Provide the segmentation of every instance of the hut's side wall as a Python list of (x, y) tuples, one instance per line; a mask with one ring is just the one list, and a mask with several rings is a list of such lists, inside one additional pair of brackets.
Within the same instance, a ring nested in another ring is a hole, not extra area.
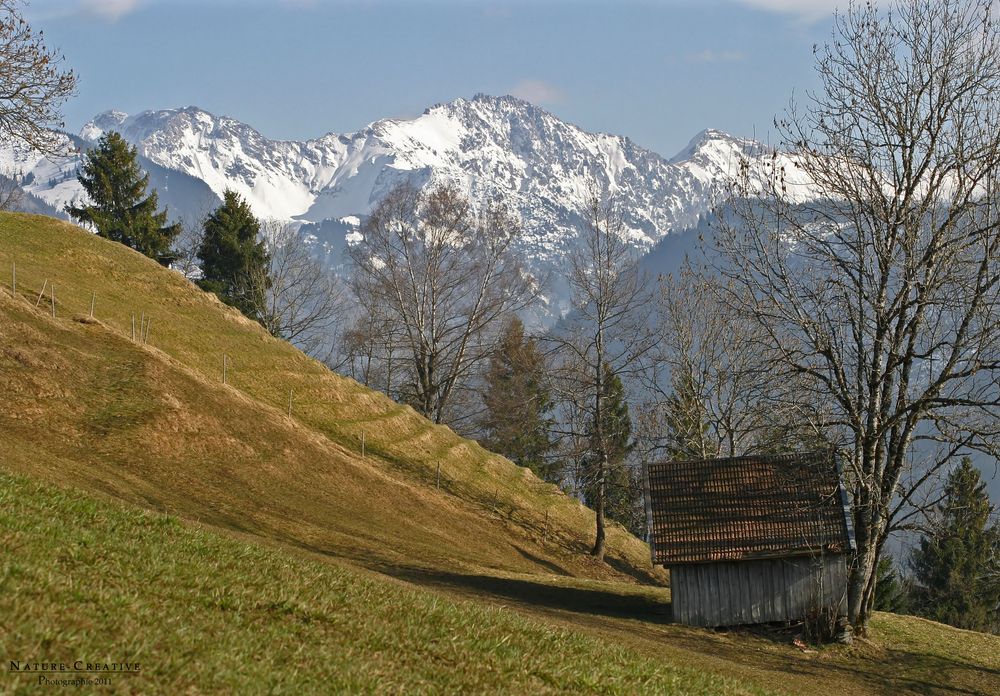
[(670, 566), (673, 615), (675, 621), (693, 626), (726, 626), (802, 619), (817, 608), (837, 607), (840, 613), (846, 613), (847, 568), (845, 555), (754, 560)]

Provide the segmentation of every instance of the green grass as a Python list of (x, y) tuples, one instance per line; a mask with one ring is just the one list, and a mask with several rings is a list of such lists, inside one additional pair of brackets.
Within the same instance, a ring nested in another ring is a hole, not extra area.
[[(174, 518), (106, 502), (20, 477), (0, 474), (0, 656), (22, 660), (139, 662), (140, 674), (114, 676), (111, 690), (121, 693), (335, 693), (339, 692), (454, 693), (596, 693), (703, 694), (764, 693), (750, 686), (635, 653), (570, 630), (555, 628), (506, 610), (457, 601), (389, 579), (262, 547), (183, 525)], [(6, 673), (0, 679), (0, 692), (32, 693), (38, 677)]]

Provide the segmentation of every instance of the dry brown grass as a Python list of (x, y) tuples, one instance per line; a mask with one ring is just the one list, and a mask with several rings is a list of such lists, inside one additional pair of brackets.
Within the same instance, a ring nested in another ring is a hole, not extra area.
[[(171, 272), (127, 248), (96, 237), (66, 223), (36, 216), (0, 214), (0, 269), (5, 269), (0, 302), (0, 389), (8, 398), (0, 417), (0, 454), (10, 470), (54, 479), (188, 518), (325, 553), (366, 561), (391, 560), (442, 568), (489, 568), (610, 578), (651, 575), (646, 546), (620, 529), (612, 530), (610, 565), (596, 564), (584, 555), (594, 527), (590, 511), (530, 473), (348, 379), (335, 374)], [(131, 315), (151, 319), (149, 346), (131, 342)], [(48, 295), (34, 308), (44, 281), (56, 286), (57, 318), (51, 319)], [(17, 263), (18, 298), (9, 296), (11, 262)], [(439, 462), (445, 486), (438, 492), (432, 483)], [(95, 321), (86, 320), (93, 291), (97, 294)], [(229, 362), (228, 385), (221, 384), (223, 353)], [(285, 415), (289, 389), (293, 390), (293, 418)], [(548, 535), (543, 530), (546, 508), (550, 511)], [(362, 432), (368, 457), (359, 457)]]

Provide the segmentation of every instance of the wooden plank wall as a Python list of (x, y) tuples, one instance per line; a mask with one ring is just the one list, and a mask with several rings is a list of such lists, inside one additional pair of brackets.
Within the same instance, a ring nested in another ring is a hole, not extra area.
[(676, 622), (698, 626), (723, 626), (798, 620), (820, 607), (837, 607), (842, 614), (846, 612), (847, 567), (845, 555), (833, 555), (670, 566), (673, 615)]

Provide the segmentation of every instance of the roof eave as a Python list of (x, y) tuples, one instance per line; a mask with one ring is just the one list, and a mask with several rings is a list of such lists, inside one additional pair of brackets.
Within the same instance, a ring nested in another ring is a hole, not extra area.
[(759, 560), (778, 560), (788, 558), (819, 557), (826, 555), (842, 555), (854, 550), (842, 548), (840, 545), (832, 544), (819, 548), (803, 548), (777, 552), (761, 552), (744, 554), (737, 557), (710, 559), (676, 559), (658, 560), (654, 558), (653, 563), (664, 567), (684, 565), (699, 565), (720, 563), (739, 562)]

